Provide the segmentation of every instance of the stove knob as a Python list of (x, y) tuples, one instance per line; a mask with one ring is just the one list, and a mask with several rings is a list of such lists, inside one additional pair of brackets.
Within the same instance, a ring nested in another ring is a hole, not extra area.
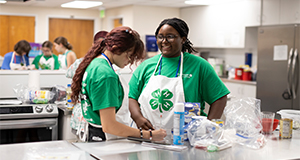
[(52, 112), (54, 109), (55, 108), (51, 105), (47, 105), (46, 108), (47, 113), (48, 112)]
[(36, 106), (35, 109), (37, 113), (41, 113), (43, 109), (43, 107), (41, 106)]

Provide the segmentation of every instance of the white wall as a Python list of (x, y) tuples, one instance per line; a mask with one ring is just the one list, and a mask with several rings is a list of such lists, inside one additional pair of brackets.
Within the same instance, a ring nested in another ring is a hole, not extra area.
[(123, 20), (123, 24), (124, 26), (133, 27), (133, 6), (131, 5), (129, 6), (119, 7), (110, 9), (106, 9), (105, 12), (105, 18), (102, 19), (103, 24), (102, 29), (109, 31), (112, 29), (113, 29), (113, 19), (120, 18), (124, 19)]
[(156, 29), (159, 24), (163, 19), (168, 18), (179, 17), (180, 13), (180, 9), (178, 8), (163, 7), (153, 6), (149, 6), (129, 5), (131, 6), (127, 6), (110, 9), (105, 10), (105, 18), (102, 19), (103, 25), (103, 29), (107, 30), (111, 30), (113, 27), (113, 19), (118, 18), (123, 18), (123, 25), (131, 27), (139, 33), (143, 42), (145, 39), (145, 35), (154, 35)]
[(134, 29), (140, 33), (141, 37), (144, 41), (145, 37), (145, 35), (154, 35), (156, 29), (162, 20), (168, 18), (179, 17), (180, 15), (180, 9), (178, 8), (161, 7), (153, 6), (134, 6), (133, 8), (133, 12), (134, 18), (133, 25)]
[(94, 20), (94, 33), (96, 33), (99, 29), (100, 31), (100, 23), (99, 12), (98, 10), (94, 10), (72, 9), (55, 8), (39, 7), (32, 7), (1, 5), (0, 6), (0, 15), (5, 15), (26, 16), (34, 16), (36, 20), (35, 37), (35, 42), (38, 43), (42, 43), (50, 37), (48, 36), (49, 30), (49, 18), (69, 18), (73, 17), (75, 19), (85, 19)]

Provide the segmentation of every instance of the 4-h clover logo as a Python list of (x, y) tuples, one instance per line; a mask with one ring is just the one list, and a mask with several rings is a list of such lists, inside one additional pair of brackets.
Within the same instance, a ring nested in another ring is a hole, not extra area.
[[(173, 107), (173, 103), (169, 100), (173, 97), (173, 93), (168, 90), (169, 89), (165, 89), (161, 91), (160, 90), (159, 88), (151, 93), (152, 97), (155, 97), (149, 101), (149, 103), (152, 109), (154, 110), (158, 108), (161, 113), (163, 113), (163, 109), (164, 111), (168, 111)], [(160, 104), (162, 105), (159, 105)]]

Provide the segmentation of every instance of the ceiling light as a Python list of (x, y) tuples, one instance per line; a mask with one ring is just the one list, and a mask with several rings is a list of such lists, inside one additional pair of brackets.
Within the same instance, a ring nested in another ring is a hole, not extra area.
[(80, 8), (84, 9), (93, 7), (102, 5), (104, 3), (97, 1), (99, 2), (93, 1), (73, 1), (71, 2), (65, 3), (61, 5), (61, 7), (68, 8)]
[(185, 4), (200, 5), (209, 5), (213, 2), (210, 0), (186, 0), (185, 3)]
[(225, 3), (236, 2), (240, 0), (186, 0), (185, 3), (185, 4), (200, 5), (208, 5), (219, 4), (223, 4)]
[(0, 3), (6, 3), (6, 1), (4, 0), (0, 0)]

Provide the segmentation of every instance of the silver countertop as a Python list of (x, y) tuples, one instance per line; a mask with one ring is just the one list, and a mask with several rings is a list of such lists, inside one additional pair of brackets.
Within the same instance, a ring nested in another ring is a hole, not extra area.
[(6, 144), (0, 145), (0, 155), (1, 155), (0, 159), (3, 160), (27, 160), (48, 159), (62, 159), (83, 160), (95, 160), (88, 153), (81, 150), (77, 148), (67, 141), (48, 141), (44, 142), (23, 143), (13, 144)]
[(72, 115), (72, 113), (73, 109), (71, 109), (67, 108), (67, 106), (63, 104), (59, 104), (58, 107), (60, 111), (62, 111), (65, 116), (68, 115)]
[[(236, 144), (233, 145), (233, 147), (220, 151), (216, 152), (207, 152), (203, 150), (197, 149), (193, 147), (189, 147), (189, 149), (179, 152), (159, 149), (155, 149), (151, 148), (147, 149), (138, 142), (129, 141), (124, 139), (122, 140), (111, 141), (92, 143), (72, 143), (77, 147), (88, 152), (94, 156), (103, 160), (108, 160), (112, 159), (117, 160), (135, 160), (139, 159), (146, 160), (150, 159), (153, 160), (163, 160), (167, 159), (184, 160), (197, 160), (201, 159), (206, 160), (206, 159), (221, 160), (253, 160), (253, 159), (257, 160), (298, 159), (300, 158), (300, 154), (299, 150), (300, 146), (300, 139), (278, 139), (278, 132), (272, 136), (267, 138), (267, 143), (263, 148), (256, 150), (252, 149)], [(139, 148), (142, 150), (135, 150)]]
[(224, 82), (229, 82), (243, 84), (252, 85), (256, 85), (256, 81), (249, 81), (239, 80), (231, 79), (223, 78), (219, 78)]
[(184, 160), (214, 159), (219, 160), (254, 160), (268, 160), (291, 159), (300, 159), (300, 154), (299, 150), (300, 146), (300, 138), (284, 139), (278, 139), (278, 131), (272, 136), (268, 137), (266, 145), (262, 148), (257, 150), (251, 149), (241, 145), (235, 144), (230, 148), (216, 152), (209, 152), (191, 147), (187, 143), (188, 149), (180, 152), (158, 149), (142, 146), (140, 142), (126, 140), (126, 139), (115, 140), (103, 142), (83, 143), (73, 143), (73, 145), (67, 141), (56, 141), (42, 142), (26, 143), (14, 144), (0, 145), (0, 150), (1, 160), (16, 160), (14, 159), (26, 160), (35, 156), (39, 156), (43, 155), (48, 157), (53, 156), (60, 158), (63, 156), (75, 156), (70, 159), (74, 160), (78, 159), (83, 160), (90, 160), (94, 157), (103, 160), (112, 160), (110, 159), (119, 160), (163, 160), (167, 159)]

